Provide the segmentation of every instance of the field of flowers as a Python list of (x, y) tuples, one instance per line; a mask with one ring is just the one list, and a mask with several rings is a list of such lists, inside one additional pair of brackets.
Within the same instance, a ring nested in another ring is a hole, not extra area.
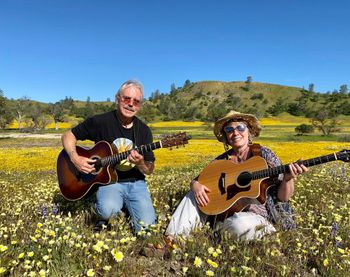
[[(194, 232), (190, 238), (179, 239), (174, 250), (165, 256), (157, 257), (145, 257), (140, 254), (145, 245), (150, 242), (161, 242), (161, 238), (170, 217), (183, 195), (187, 192), (189, 183), (211, 159), (223, 151), (222, 145), (213, 139), (191, 139), (186, 147), (156, 150), (156, 172), (147, 179), (158, 216), (158, 224), (148, 231), (135, 234), (130, 229), (129, 221), (122, 215), (112, 220), (112, 230), (94, 234), (91, 229), (96, 219), (93, 206), (93, 196), (77, 202), (68, 202), (60, 195), (56, 178), (56, 159), (61, 148), (59, 139), (42, 139), (36, 138), (14, 139), (1, 138), (0, 143), (0, 157), (3, 162), (0, 171), (0, 276), (221, 276), (347, 276), (350, 269), (350, 165), (342, 162), (333, 162), (311, 168), (309, 172), (298, 178), (296, 185), (296, 193), (292, 200), (298, 227), (294, 230), (286, 232), (281, 231), (263, 239), (248, 243), (240, 242), (228, 237), (219, 238), (213, 235), (208, 226)], [(268, 132), (260, 142), (275, 151), (285, 164), (300, 158), (311, 158), (350, 148), (350, 144), (331, 141), (304, 142), (270, 141)], [(159, 131), (163, 128), (187, 130), (191, 134), (192, 129), (206, 131), (206, 127), (197, 123), (191, 126), (179, 124), (172, 126), (152, 126)]]

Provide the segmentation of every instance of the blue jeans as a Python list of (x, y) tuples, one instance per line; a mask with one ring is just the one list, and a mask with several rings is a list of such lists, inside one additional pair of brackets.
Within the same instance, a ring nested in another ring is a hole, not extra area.
[[(107, 220), (111, 217), (120, 213), (122, 208), (125, 207), (131, 216), (133, 226), (136, 232), (140, 231), (144, 227), (150, 225), (155, 224), (156, 220), (156, 216), (149, 191), (148, 190), (146, 182), (143, 180), (132, 182), (124, 182), (111, 184), (99, 187), (96, 194), (96, 206), (97, 214), (103, 219)], [(141, 226), (140, 222), (144, 223)]]

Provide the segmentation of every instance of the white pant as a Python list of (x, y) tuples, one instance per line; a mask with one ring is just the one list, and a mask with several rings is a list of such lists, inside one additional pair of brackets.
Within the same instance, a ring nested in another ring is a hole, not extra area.
[[(248, 241), (256, 238), (260, 238), (267, 234), (275, 232), (276, 230), (270, 222), (265, 218), (257, 214), (250, 212), (238, 212), (227, 218), (222, 222), (217, 222), (214, 228), (222, 233), (227, 232), (240, 239)], [(184, 236), (188, 236), (193, 229), (202, 227), (205, 223), (207, 219), (207, 215), (204, 214), (198, 209), (193, 192), (189, 191), (179, 204), (170, 221), (166, 231), (166, 235), (176, 236), (180, 235)]]

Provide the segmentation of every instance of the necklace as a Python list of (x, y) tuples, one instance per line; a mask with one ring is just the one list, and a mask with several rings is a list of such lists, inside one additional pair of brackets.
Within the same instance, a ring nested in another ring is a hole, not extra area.
[[(125, 124), (119, 116), (117, 109), (116, 112), (116, 116), (119, 123), (117, 126), (119, 130), (121, 135), (125, 138), (128, 138), (131, 139), (136, 145), (134, 125), (134, 120), (130, 121), (132, 122), (128, 124)], [(128, 132), (130, 135), (129, 137), (127, 134)]]

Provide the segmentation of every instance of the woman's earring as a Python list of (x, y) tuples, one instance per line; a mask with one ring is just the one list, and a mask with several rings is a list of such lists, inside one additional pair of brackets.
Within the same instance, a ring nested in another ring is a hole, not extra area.
[(253, 144), (251, 136), (249, 135), (248, 139), (248, 143), (249, 145)]

